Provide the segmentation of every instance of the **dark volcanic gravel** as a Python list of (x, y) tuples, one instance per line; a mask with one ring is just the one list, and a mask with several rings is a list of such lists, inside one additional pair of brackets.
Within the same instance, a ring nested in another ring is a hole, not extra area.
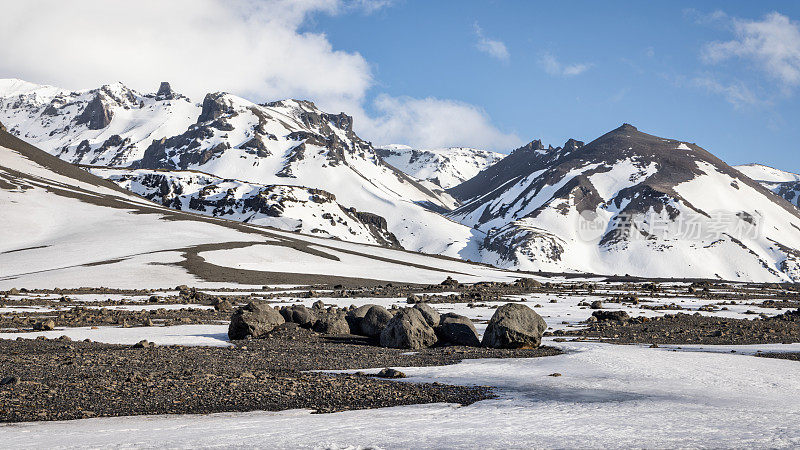
[(757, 353), (756, 356), (769, 358), (782, 359), (797, 361), (800, 361), (800, 353), (796, 352), (788, 352), (786, 353)]
[(698, 314), (678, 314), (652, 318), (636, 317), (626, 322), (604, 321), (589, 323), (587, 328), (553, 333), (559, 336), (578, 336), (588, 338), (595, 338), (616, 343), (694, 344), (721, 345), (782, 343), (800, 342), (800, 311), (790, 311), (771, 318), (737, 319), (706, 316)]
[(361, 375), (334, 375), (307, 371), (388, 367), (445, 365), (472, 358), (538, 357), (559, 354), (558, 350), (546, 347), (530, 350), (500, 350), (460, 347), (426, 349), (413, 354), (398, 350), (375, 347), (356, 337), (325, 338), (300, 330), (284, 330), (269, 339), (241, 341), (236, 347), (225, 348), (176, 346), (145, 348), (63, 340), (0, 340), (0, 380), (8, 378), (8, 384), (0, 386), (0, 421), (7, 422), (72, 419), (102, 416), (197, 413), (305, 408), (324, 412), (438, 402), (468, 404), (493, 397), (491, 388), (479, 386), (471, 387), (399, 382)]

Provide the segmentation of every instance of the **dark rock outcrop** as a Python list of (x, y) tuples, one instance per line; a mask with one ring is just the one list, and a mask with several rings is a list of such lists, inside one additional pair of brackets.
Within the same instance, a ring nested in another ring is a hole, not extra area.
[(76, 125), (80, 125), (87, 124), (89, 129), (94, 130), (99, 130), (108, 126), (113, 118), (113, 112), (110, 107), (100, 94), (98, 93), (86, 106), (79, 116), (76, 117)]
[(227, 102), (225, 100), (226, 93), (218, 92), (220, 93), (210, 93), (205, 96), (202, 106), (201, 113), (197, 121), (198, 124), (215, 120), (224, 115), (234, 112), (233, 107)]
[(171, 87), (169, 82), (161, 82), (159, 89), (156, 95), (158, 99), (165, 100), (171, 100), (176, 97), (174, 92)]

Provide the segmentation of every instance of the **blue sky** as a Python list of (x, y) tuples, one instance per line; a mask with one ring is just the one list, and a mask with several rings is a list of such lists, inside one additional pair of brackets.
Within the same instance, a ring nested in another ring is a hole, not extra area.
[[(795, 28), (800, 18), (800, 2), (729, 1), (713, 2), (578, 1), (562, 2), (512, 1), (407, 1), (395, 3), (370, 14), (315, 15), (304, 27), (326, 33), (334, 48), (359, 52), (371, 65), (376, 82), (367, 95), (386, 93), (393, 96), (433, 97), (459, 100), (482, 108), (497, 128), (527, 141), (537, 137), (556, 146), (573, 137), (588, 141), (626, 121), (635, 124), (641, 131), (695, 142), (733, 164), (755, 161), (800, 172), (800, 106), (797, 82), (776, 76), (756, 54), (713, 59), (707, 55), (710, 43), (737, 40), (736, 21), (762, 22), (773, 11), (789, 18)], [(502, 42), (508, 54), (480, 50), (481, 38)], [(800, 71), (800, 53), (788, 62)]]
[(419, 147), (461, 145), (507, 151), (539, 137), (547, 144), (562, 145), (569, 137), (589, 141), (627, 121), (643, 131), (699, 144), (733, 165), (755, 161), (800, 173), (800, 102), (800, 1), (663, 1), (263, 0), (0, 0), (0, 78), (11, 77), (73, 89), (87, 89), (117, 81), (150, 93), (165, 79), (177, 90), (199, 100), (208, 92), (227, 91), (258, 102), (289, 98), (311, 99), (327, 111), (353, 114), (357, 133), (376, 144), (401, 143)]

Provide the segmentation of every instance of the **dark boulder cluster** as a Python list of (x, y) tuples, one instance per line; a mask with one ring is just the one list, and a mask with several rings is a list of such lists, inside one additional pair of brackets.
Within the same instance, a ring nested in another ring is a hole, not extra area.
[(469, 318), (453, 313), (440, 314), (427, 303), (418, 303), (413, 306), (389, 310), (379, 305), (352, 306), (348, 308), (326, 307), (322, 301), (318, 301), (310, 308), (299, 304), (277, 308), (264, 303), (253, 302), (236, 310), (232, 316), (228, 334), (230, 339), (262, 338), (284, 323), (330, 335), (358, 335), (368, 337), (384, 347), (406, 349), (418, 349), (446, 345), (501, 348), (533, 348), (541, 345), (541, 338), (547, 326), (542, 317), (525, 305), (508, 303), (498, 308), (489, 322), (482, 342), (479, 338), (476, 328)]

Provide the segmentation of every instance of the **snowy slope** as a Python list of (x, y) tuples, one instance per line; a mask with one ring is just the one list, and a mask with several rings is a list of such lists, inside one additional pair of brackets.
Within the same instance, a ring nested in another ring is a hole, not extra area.
[(451, 188), (475, 176), (482, 170), (502, 159), (505, 155), (489, 151), (463, 147), (455, 147), (435, 149), (415, 149), (402, 145), (388, 145), (375, 150), (379, 156), (388, 163), (407, 174), (419, 180), (429, 181), (445, 189)]
[(94, 168), (89, 169), (92, 173), (115, 183), (150, 200), (171, 208), (286, 230), (355, 242), (400, 247), (398, 240), (386, 230), (386, 222), (382, 217), (357, 211), (340, 205), (333, 194), (317, 189), (294, 186), (272, 185), (268, 186), (229, 179), (225, 179), (195, 171), (165, 171), (142, 169)]
[(747, 164), (745, 165), (734, 166), (736, 169), (752, 179), (761, 182), (770, 182), (774, 183), (789, 182), (795, 182), (800, 181), (800, 174), (789, 172), (759, 164)]
[(0, 223), (4, 238), (0, 241), (0, 290), (15, 287), (39, 288), (97, 286), (134, 288), (167, 287), (182, 284), (204, 286), (235, 283), (248, 285), (368, 282), (374, 280), (429, 283), (438, 282), (449, 276), (465, 281), (514, 279), (514, 274), (450, 259), (429, 256), (381, 247), (350, 243), (280, 231), (168, 209), (148, 201), (31, 146), (0, 130), (0, 202), (3, 206)]
[(466, 203), (450, 216), (487, 233), (482, 250), (482, 260), (506, 267), (515, 267), (528, 270), (579, 271), (650, 276), (719, 278), (734, 280), (800, 280), (800, 212), (787, 202), (694, 144), (648, 135), (627, 124), (585, 145), (572, 140), (563, 147), (546, 149), (537, 141), (518, 150), (472, 179), (449, 191)]
[[(380, 216), (386, 220), (388, 229), (405, 249), (477, 260), (477, 247), (483, 234), (439, 215), (456, 207), (457, 202), (436, 185), (419, 182), (382, 161), (370, 144), (353, 133), (351, 116), (325, 113), (308, 101), (286, 100), (259, 105), (226, 93), (207, 94), (200, 105), (174, 92), (165, 83), (156, 94), (140, 94), (120, 84), (74, 93), (47, 86), (38, 86), (18, 80), (0, 80), (0, 119), (12, 133), (70, 162), (98, 166), (127, 166), (146, 169), (197, 170), (226, 179), (236, 179), (255, 184), (294, 186), (324, 190), (334, 195), (341, 206)], [(341, 232), (325, 227), (321, 232), (342, 238)]]
[(733, 166), (738, 170), (796, 206), (800, 207), (800, 174), (784, 171), (767, 166), (756, 164), (747, 164), (749, 165)]

